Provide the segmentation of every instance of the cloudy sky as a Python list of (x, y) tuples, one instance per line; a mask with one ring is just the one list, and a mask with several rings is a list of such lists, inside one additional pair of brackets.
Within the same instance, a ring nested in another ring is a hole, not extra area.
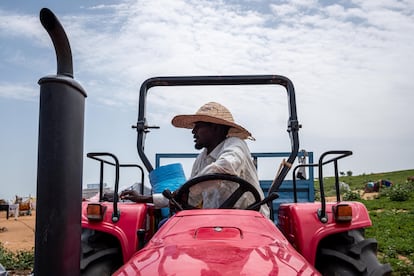
[[(51, 1), (1, 0), (0, 5), (0, 120), (1, 127), (0, 160), (1, 198), (10, 199), (16, 194), (22, 196), (35, 195), (36, 190), (39, 101), (39, 78), (56, 73), (56, 59), (51, 40), (39, 21), (39, 11), (44, 7), (51, 9), (60, 20), (70, 40), (73, 56), (75, 78), (87, 92), (85, 115), (85, 129), (84, 152), (99, 151), (113, 152), (124, 163), (139, 163), (136, 147), (136, 133), (131, 127), (137, 120), (138, 91), (142, 82), (148, 78), (157, 76), (204, 75), (244, 75), (273, 74), (286, 76), (293, 81), (296, 91), (298, 118), (303, 127), (300, 131), (300, 148), (314, 152), (316, 158), (326, 150), (353, 150), (353, 155), (340, 163), (340, 171), (351, 171), (355, 174), (384, 172), (413, 169), (413, 161), (414, 45), (414, 2), (410, 0), (396, 1), (387, 0), (319, 1), (315, 0), (273, 1), (248, 0), (208, 1), (197, 0), (151, 1), (129, 0)], [(205, 102), (218, 101), (229, 108), (237, 121), (252, 132), (257, 141), (248, 143), (253, 152), (285, 152), (290, 150), (289, 136), (286, 131), (288, 113), (286, 95), (279, 87), (154, 88), (149, 94), (147, 107), (149, 124), (162, 127), (147, 134), (146, 151), (153, 163), (155, 152), (194, 152), (191, 130), (175, 129), (169, 123), (176, 113), (193, 113)], [(98, 182), (97, 164), (84, 158), (84, 184)], [(275, 173), (279, 163), (272, 165)], [(125, 177), (126, 183), (134, 181)]]

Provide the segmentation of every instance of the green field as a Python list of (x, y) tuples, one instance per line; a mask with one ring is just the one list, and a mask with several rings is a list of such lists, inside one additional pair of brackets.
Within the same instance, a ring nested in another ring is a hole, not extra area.
[[(414, 176), (414, 170), (401, 171), (373, 174), (365, 174), (357, 176), (341, 176), (340, 181), (344, 182), (350, 186), (352, 192), (341, 192), (341, 195), (345, 197), (350, 194), (356, 196), (351, 199), (364, 203), (369, 211), (373, 226), (366, 230), (366, 238), (375, 238), (378, 242), (378, 257), (382, 263), (390, 263), (393, 269), (393, 275), (414, 275), (414, 183), (406, 183), (407, 176)], [(355, 191), (364, 190), (365, 184), (370, 181), (375, 182), (380, 180), (387, 180), (393, 183), (393, 188), (381, 188), (378, 195), (371, 200), (364, 200), (358, 197)], [(324, 178), (325, 187), (327, 187), (326, 195), (334, 195), (334, 177)], [(319, 189), (319, 184), (315, 181), (315, 192)]]

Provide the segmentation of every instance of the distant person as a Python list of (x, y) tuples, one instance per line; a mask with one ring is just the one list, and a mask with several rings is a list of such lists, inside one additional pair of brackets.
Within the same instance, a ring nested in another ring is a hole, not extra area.
[[(253, 162), (249, 148), (244, 140), (249, 139), (254, 140), (250, 132), (240, 125), (235, 123), (232, 115), (228, 109), (219, 103), (213, 102), (209, 102), (201, 107), (194, 115), (177, 115), (172, 119), (172, 123), (175, 127), (191, 129), (194, 137), (195, 148), (199, 150), (204, 149), (198, 156), (195, 161), (192, 168), (191, 178), (207, 174), (220, 173), (235, 175), (245, 180), (253, 185), (263, 199), (264, 195), (259, 183), (257, 172)], [(237, 187), (237, 185), (232, 185), (225, 181), (217, 180), (209, 181), (208, 185), (196, 185), (190, 188), (189, 203), (194, 206), (199, 206), (202, 208), (218, 208), (232, 193)], [(128, 190), (121, 193), (120, 198), (143, 203), (153, 203), (157, 208), (168, 207), (169, 201), (161, 194), (154, 194), (151, 196), (143, 196), (132, 190)], [(237, 203), (235, 207), (243, 209), (247, 207), (255, 201), (253, 196), (249, 193), (245, 193)], [(259, 211), (268, 218), (270, 213), (267, 205), (263, 204)]]

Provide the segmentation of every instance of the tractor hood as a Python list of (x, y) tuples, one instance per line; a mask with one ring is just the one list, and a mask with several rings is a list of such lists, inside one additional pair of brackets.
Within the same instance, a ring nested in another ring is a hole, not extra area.
[(300, 256), (272, 222), (256, 211), (204, 209), (179, 212), (168, 220), (159, 230), (145, 247), (139, 251), (113, 275), (320, 275), (301, 255)]

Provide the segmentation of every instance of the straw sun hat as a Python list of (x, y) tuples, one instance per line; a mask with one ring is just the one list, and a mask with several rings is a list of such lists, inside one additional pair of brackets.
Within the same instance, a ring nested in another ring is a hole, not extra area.
[(223, 125), (230, 126), (228, 136), (234, 137), (238, 137), (242, 139), (249, 139), (254, 140), (250, 132), (240, 125), (235, 123), (232, 115), (230, 111), (225, 107), (218, 103), (214, 102), (209, 102), (198, 109), (198, 111), (193, 115), (177, 115), (172, 119), (172, 123), (175, 127), (182, 128), (192, 129), (196, 122), (206, 122)]

